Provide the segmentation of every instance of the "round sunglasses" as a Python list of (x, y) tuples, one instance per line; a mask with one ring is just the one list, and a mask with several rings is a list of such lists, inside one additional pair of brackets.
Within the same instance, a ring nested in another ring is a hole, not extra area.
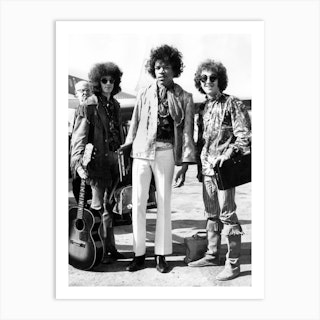
[(207, 75), (203, 75), (200, 77), (200, 81), (204, 83), (206, 83), (209, 78), (209, 81), (212, 83), (216, 81), (217, 80), (217, 76), (211, 75), (208, 77)]
[(113, 79), (109, 79), (103, 78), (99, 81), (101, 81), (101, 83), (105, 84), (109, 82), (111, 84), (112, 84), (116, 81)]

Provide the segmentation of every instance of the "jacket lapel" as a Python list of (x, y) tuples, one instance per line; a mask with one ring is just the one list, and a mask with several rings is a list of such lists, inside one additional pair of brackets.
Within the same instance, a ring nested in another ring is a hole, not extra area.
[(99, 102), (96, 108), (97, 108), (97, 110), (98, 114), (101, 121), (105, 130), (106, 134), (106, 138), (108, 138), (109, 126), (109, 122), (107, 120), (106, 114), (103, 108)]

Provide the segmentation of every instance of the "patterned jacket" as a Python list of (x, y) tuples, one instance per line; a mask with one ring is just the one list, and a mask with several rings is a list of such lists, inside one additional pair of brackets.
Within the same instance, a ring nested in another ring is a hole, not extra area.
[(222, 93), (216, 100), (208, 101), (204, 104), (200, 106), (197, 122), (198, 128), (197, 148), (198, 152), (198, 164), (204, 175), (213, 176), (214, 172), (212, 164), (213, 160), (220, 155), (224, 154), (229, 157), (238, 152), (246, 152), (250, 149), (251, 143), (251, 120), (245, 106), (241, 100), (235, 97)]
[[(133, 113), (129, 130), (125, 144), (133, 143), (132, 150), (132, 157), (152, 160), (155, 158), (158, 109), (157, 84), (155, 82), (150, 85), (139, 92)], [(194, 126), (194, 105), (192, 95), (183, 90), (179, 85), (174, 84), (173, 90), (169, 90), (167, 94), (170, 114), (174, 121), (174, 157), (176, 165), (182, 165), (182, 163), (196, 163), (196, 150), (193, 138)]]

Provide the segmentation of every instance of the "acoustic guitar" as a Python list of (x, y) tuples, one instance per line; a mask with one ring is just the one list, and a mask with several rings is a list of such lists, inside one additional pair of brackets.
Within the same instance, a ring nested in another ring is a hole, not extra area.
[[(101, 223), (101, 215), (96, 211), (92, 212), (84, 207), (85, 201), (85, 188), (86, 184), (85, 179), (81, 179), (79, 202), (77, 207), (72, 207), (69, 211), (69, 264), (78, 269), (85, 270), (90, 270), (101, 262), (104, 252), (102, 240), (99, 231)], [(93, 144), (87, 144), (85, 150), (82, 162), (82, 166), (86, 169), (87, 166), (91, 159), (93, 148)]]

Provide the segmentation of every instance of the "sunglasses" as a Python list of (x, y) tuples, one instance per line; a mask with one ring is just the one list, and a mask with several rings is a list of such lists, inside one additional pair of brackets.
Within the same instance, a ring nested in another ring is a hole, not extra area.
[(113, 79), (109, 79), (103, 78), (99, 81), (101, 81), (101, 83), (105, 84), (109, 82), (111, 84), (112, 84), (116, 81)]
[(213, 75), (212, 75), (208, 77), (207, 75), (203, 75), (200, 77), (200, 81), (204, 83), (206, 83), (209, 77), (209, 81), (212, 83), (216, 81), (217, 79), (217, 77)]

